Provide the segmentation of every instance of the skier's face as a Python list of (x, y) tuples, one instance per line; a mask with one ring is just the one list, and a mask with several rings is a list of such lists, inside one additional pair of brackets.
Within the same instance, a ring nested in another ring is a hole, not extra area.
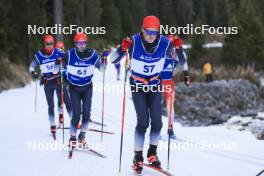
[(143, 36), (145, 41), (149, 43), (153, 43), (157, 37), (158, 33), (159, 35), (159, 30), (151, 28), (146, 28), (148, 29), (142, 29)]
[(79, 42), (75, 42), (75, 45), (78, 51), (83, 52), (85, 49), (87, 44), (86, 41), (77, 41)]
[(54, 48), (54, 42), (46, 42), (48, 43), (44, 43), (44, 49), (47, 54), (53, 53), (52, 52)]

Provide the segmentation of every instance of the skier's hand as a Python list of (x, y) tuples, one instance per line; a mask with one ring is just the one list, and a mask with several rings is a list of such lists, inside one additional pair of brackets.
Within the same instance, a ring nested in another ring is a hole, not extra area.
[(109, 52), (108, 50), (104, 50), (102, 54), (102, 58), (104, 58), (108, 57), (110, 53)]
[(181, 38), (177, 36), (175, 37), (174, 38), (172, 43), (173, 45), (176, 49), (182, 48), (182, 43), (183, 43)]
[(186, 86), (189, 86), (190, 84), (190, 79), (188, 71), (183, 71), (184, 75), (184, 82)]
[(37, 78), (38, 80), (38, 73), (36, 71), (32, 71), (31, 74), (32, 78), (36, 80)]
[(122, 40), (121, 46), (121, 50), (124, 52), (128, 50), (132, 45), (132, 40), (130, 38), (126, 38)]
[(101, 60), (101, 64), (105, 65), (106, 67), (107, 63), (107, 57), (102, 56)]

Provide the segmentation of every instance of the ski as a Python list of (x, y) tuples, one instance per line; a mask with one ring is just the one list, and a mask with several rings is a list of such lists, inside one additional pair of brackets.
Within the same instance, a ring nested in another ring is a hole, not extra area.
[(97, 151), (92, 149), (86, 145), (85, 144), (85, 148), (83, 150), (79, 150), (81, 151), (88, 152), (95, 155), (96, 156), (103, 158), (106, 158), (106, 156), (102, 154)]
[(89, 128), (88, 130), (87, 128), (87, 131), (100, 132), (100, 133), (103, 132), (101, 133), (112, 134), (116, 134), (113, 132), (107, 131), (103, 131), (95, 129), (93, 129)]
[(261, 176), (264, 172), (264, 168), (263, 170), (256, 175), (257, 176)]
[(90, 119), (89, 122), (97, 125), (101, 125), (99, 126), (103, 125), (104, 127), (108, 125), (104, 124), (103, 124), (100, 122), (95, 121)]
[[(173, 138), (175, 137), (171, 137), (171, 140), (175, 142), (189, 142), (185, 140), (177, 137)], [(163, 141), (168, 141), (168, 137), (160, 136), (160, 139), (158, 140)]]
[[(85, 131), (99, 132), (100, 134), (102, 132), (108, 134), (116, 134), (114, 132), (106, 131), (102, 131), (97, 129), (89, 128)], [(59, 127), (56, 129), (70, 129), (70, 127), (66, 127), (62, 128), (63, 127)]]
[(173, 174), (172, 174), (166, 170), (162, 169), (163, 168), (158, 168), (145, 163), (143, 163), (143, 165), (158, 172), (165, 176), (173, 176)]
[[(95, 150), (92, 149), (86, 145), (83, 145), (85, 146), (81, 149), (79, 149), (73, 146), (70, 148), (68, 155), (68, 159), (72, 159), (73, 153), (75, 151), (83, 152), (95, 155), (96, 156), (103, 158), (104, 158), (108, 157), (104, 155)], [(71, 146), (69, 145), (68, 145), (69, 147)]]

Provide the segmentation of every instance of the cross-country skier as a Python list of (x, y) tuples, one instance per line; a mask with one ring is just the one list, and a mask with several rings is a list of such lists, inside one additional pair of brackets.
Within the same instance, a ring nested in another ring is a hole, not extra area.
[[(168, 38), (174, 47), (175, 48), (174, 52), (175, 52), (174, 58), (175, 56), (174, 62), (167, 61), (165, 64), (164, 69), (161, 74), (163, 87), (166, 87), (170, 89), (165, 89), (165, 91), (163, 91), (165, 99), (168, 115), (172, 115), (171, 117), (173, 120), (173, 107), (175, 95), (174, 85), (175, 77), (173, 74), (175, 71), (177, 64), (179, 63), (182, 65), (184, 77), (184, 82), (188, 87), (189, 85), (189, 81), (188, 66), (186, 54), (182, 47), (182, 39), (176, 36), (175, 38), (173, 35), (169, 35)], [(172, 139), (176, 139), (176, 135), (174, 133), (172, 125), (171, 128), (168, 129), (168, 133)], [(172, 105), (169, 104), (173, 103), (172, 104)]]
[[(72, 108), (69, 96), (68, 85), (68, 83), (66, 77), (66, 69), (63, 69), (62, 72), (63, 80), (62, 78), (63, 82), (63, 88), (64, 102), (70, 118), (72, 117)], [(61, 52), (65, 54), (65, 50), (64, 43), (59, 41), (57, 43), (56, 41), (55, 48), (56, 48)], [(60, 114), (59, 119), (60, 124), (61, 124), (63, 123), (64, 119), (64, 117), (62, 117), (62, 114)], [(56, 63), (62, 59), (62, 57), (61, 57), (57, 59)], [(59, 125), (61, 126), (63, 125)]]
[(56, 48), (60, 51), (63, 52), (65, 51), (64, 44), (65, 43), (58, 41), (60, 42), (56, 42), (55, 47)]
[[(41, 72), (41, 78), (40, 85), (44, 85), (44, 89), (48, 106), (48, 112), (50, 124), (51, 133), (54, 134), (56, 133), (56, 125), (54, 117), (54, 91), (56, 92), (58, 101), (58, 110), (60, 122), (62, 118), (61, 103), (62, 105), (61, 98), (60, 78), (60, 74), (53, 74), (52, 72), (55, 62), (58, 58), (62, 57), (64, 53), (61, 52), (54, 48), (54, 38), (50, 35), (46, 35), (43, 37), (43, 41), (44, 47), (40, 51), (36, 52), (34, 58), (31, 63), (29, 67), (29, 70), (33, 78), (36, 79), (38, 78), (37, 67), (39, 67)], [(71, 107), (69, 103), (71, 103), (69, 101), (65, 102), (67, 109), (68, 107), (68, 112), (71, 113)]]
[[(85, 33), (77, 33), (74, 37), (75, 48), (71, 48), (65, 55), (63, 58), (63, 65), (66, 69), (67, 78), (69, 85), (70, 98), (73, 110), (73, 114), (70, 127), (70, 137), (69, 142), (71, 146), (75, 146), (77, 140), (76, 135), (77, 137), (77, 127), (79, 123), (82, 113), (82, 121), (80, 129), (81, 131), (78, 136), (78, 141), (83, 144), (85, 144), (85, 135), (88, 127), (88, 123), (90, 118), (90, 114), (92, 102), (92, 98), (93, 86), (92, 80), (94, 72), (95, 67), (100, 69), (101, 65), (99, 56), (95, 50), (87, 47), (87, 37)], [(59, 70), (59, 63), (56, 63), (54, 71), (55, 72)]]
[(171, 44), (167, 37), (159, 34), (160, 22), (158, 18), (154, 16), (148, 16), (143, 19), (142, 29), (140, 33), (133, 35), (131, 39), (127, 38), (122, 40), (121, 47), (117, 48), (113, 53), (112, 51), (110, 58), (113, 63), (118, 63), (123, 57), (128, 49), (130, 57), (130, 86), (133, 100), (137, 116), (137, 123), (134, 136), (134, 149), (135, 155), (133, 161), (133, 169), (140, 173), (143, 168), (143, 149), (145, 138), (145, 132), (151, 123), (150, 138), (150, 143), (147, 155), (148, 162), (153, 166), (159, 168), (161, 167), (161, 163), (157, 155), (157, 147), (162, 126), (162, 104), (161, 77), (160, 75), (164, 68), (165, 61), (168, 60), (171, 62), (174, 54)]

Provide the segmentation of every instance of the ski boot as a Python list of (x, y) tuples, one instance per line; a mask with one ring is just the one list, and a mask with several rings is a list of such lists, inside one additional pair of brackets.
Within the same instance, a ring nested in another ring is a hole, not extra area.
[(82, 130), (78, 136), (78, 141), (81, 145), (85, 145), (83, 147), (84, 149), (86, 144), (85, 137), (85, 132), (82, 132)]
[(133, 161), (132, 169), (138, 174), (142, 174), (141, 173), (143, 169), (143, 158), (142, 151), (135, 151), (135, 155)]
[(63, 114), (59, 114), (59, 124), (61, 127), (64, 121)]
[(157, 168), (161, 168), (161, 163), (158, 158), (157, 155), (157, 151), (156, 153), (157, 147), (157, 145), (150, 145), (150, 148), (149, 146), (147, 157), (149, 165)]
[(56, 127), (57, 126), (54, 125), (50, 126), (51, 133), (55, 141), (56, 139)]
[(72, 136), (72, 134), (69, 140), (69, 146), (72, 150), (76, 145), (77, 141), (76, 136)]

